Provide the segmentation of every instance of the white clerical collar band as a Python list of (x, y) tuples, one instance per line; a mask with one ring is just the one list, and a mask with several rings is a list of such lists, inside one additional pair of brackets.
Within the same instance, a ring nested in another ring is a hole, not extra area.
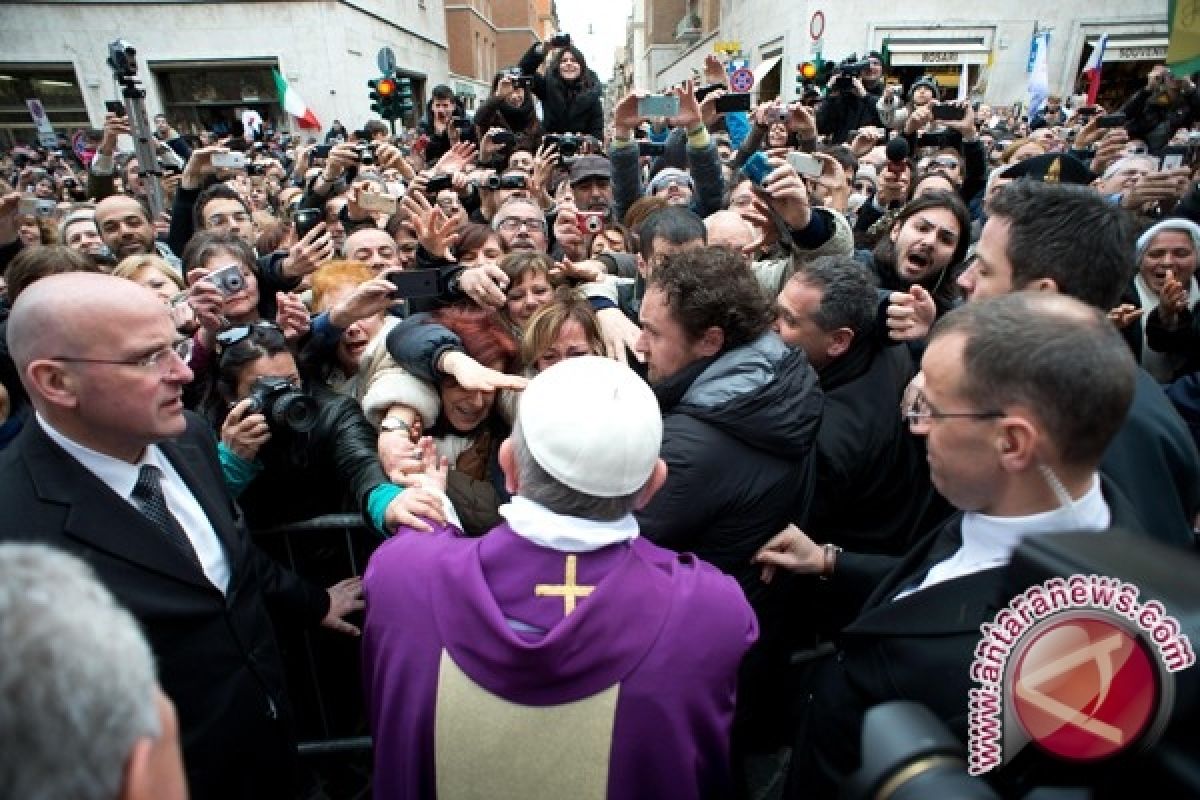
[(598, 521), (557, 514), (530, 500), (515, 495), (510, 502), (497, 509), (516, 534), (539, 546), (567, 553), (592, 552), (614, 544), (630, 541), (639, 535), (638, 523), (631, 513), (616, 521)]

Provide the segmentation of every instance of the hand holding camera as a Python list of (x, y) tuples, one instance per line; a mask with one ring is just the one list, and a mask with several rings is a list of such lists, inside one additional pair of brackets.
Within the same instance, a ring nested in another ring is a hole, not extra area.
[(798, 231), (806, 228), (811, 220), (812, 211), (806, 186), (792, 165), (786, 160), (775, 158), (766, 160), (766, 165), (771, 171), (755, 183), (759, 186), (759, 193), (765, 201), (779, 216), (790, 229)]
[(356, 167), (359, 163), (359, 152), (356, 144), (343, 142), (334, 146), (328, 153), (322, 173), (322, 179), (327, 185), (335, 182), (351, 167)]
[(115, 114), (110, 111), (105, 113), (105, 119), (101, 141), (97, 151), (111, 157), (116, 149), (119, 135), (131, 135), (130, 121), (128, 117)]
[(634, 130), (638, 127), (644, 118), (639, 114), (639, 105), (643, 93), (635, 91), (623, 97), (613, 109), (613, 115), (614, 137), (622, 139), (630, 139)]
[(258, 451), (272, 438), (270, 428), (264, 415), (254, 410), (255, 402), (253, 397), (246, 397), (233, 406), (221, 427), (221, 441), (226, 448), (245, 461), (253, 461), (257, 456)]
[(584, 237), (579, 226), (579, 212), (573, 202), (565, 201), (559, 204), (554, 225), (554, 235), (564, 254), (572, 259), (582, 261), (584, 257), (583, 249)]
[(344, 330), (357, 322), (387, 310), (392, 305), (392, 295), (396, 287), (385, 278), (377, 277), (358, 285), (329, 310), (329, 320), (331, 324)]
[(913, 134), (925, 129), (932, 124), (934, 119), (931, 107), (932, 103), (927, 105), (918, 107), (911, 112), (905, 125), (905, 132), (909, 134)]

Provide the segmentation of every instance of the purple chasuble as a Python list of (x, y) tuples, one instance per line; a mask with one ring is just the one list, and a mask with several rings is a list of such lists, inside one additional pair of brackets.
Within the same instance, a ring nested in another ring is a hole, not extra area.
[(569, 554), (537, 546), (502, 524), (480, 539), (459, 538), (454, 528), (440, 527), (431, 535), (404, 530), (376, 550), (364, 575), (367, 608), (363, 644), (365, 685), (375, 747), (375, 797), (381, 799), (451, 797), (559, 797), (566, 790), (576, 797), (645, 798), (718, 796), (729, 786), (729, 740), (738, 664), (757, 634), (755, 618), (736, 582), (695, 557), (665, 550), (641, 538), (588, 553)]

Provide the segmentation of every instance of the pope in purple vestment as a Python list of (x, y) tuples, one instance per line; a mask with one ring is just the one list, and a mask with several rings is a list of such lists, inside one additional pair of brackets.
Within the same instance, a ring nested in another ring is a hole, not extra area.
[(758, 634), (753, 614), (736, 582), (697, 558), (668, 551), (638, 537), (632, 510), (661, 486), (667, 468), (658, 458), (662, 421), (652, 392), (633, 372), (611, 360), (583, 356), (560, 363), (534, 378), (522, 397), (513, 436), (501, 447), (500, 462), (515, 498), (501, 510), (507, 521), (480, 539), (463, 538), (453, 527), (440, 526), (431, 534), (403, 530), (376, 551), (365, 574), (364, 672), (375, 747), (375, 798), (684, 798), (722, 796), (729, 787), (729, 738), (739, 661)]

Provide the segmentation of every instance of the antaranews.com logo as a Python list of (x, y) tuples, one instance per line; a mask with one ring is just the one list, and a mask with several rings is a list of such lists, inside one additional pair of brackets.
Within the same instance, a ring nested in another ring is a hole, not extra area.
[(982, 638), (976, 649), (970, 677), (980, 686), (969, 691), (969, 774), (980, 775), (1010, 761), (1030, 742), (1059, 758), (1079, 762), (1102, 760), (1130, 748), (1150, 746), (1166, 727), (1174, 697), (1174, 674), (1195, 664), (1196, 658), (1188, 638), (1158, 600), (1139, 601), (1138, 587), (1110, 576), (1076, 575), (1066, 579), (1055, 577), (1016, 596), (992, 621), (981, 626)]

